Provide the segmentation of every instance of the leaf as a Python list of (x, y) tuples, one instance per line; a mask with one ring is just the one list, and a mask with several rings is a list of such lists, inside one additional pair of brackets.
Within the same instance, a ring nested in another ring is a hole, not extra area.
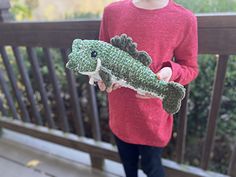
[(27, 167), (32, 168), (33, 168), (39, 165), (40, 163), (40, 161), (38, 160), (33, 160), (29, 161), (26, 165)]

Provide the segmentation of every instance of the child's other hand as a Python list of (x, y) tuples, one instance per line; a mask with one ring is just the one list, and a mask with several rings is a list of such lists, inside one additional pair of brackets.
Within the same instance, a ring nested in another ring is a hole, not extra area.
[(98, 86), (101, 91), (105, 91), (105, 90), (109, 93), (112, 91), (117, 89), (121, 87), (119, 84), (115, 83), (112, 84), (111, 87), (107, 88), (106, 87), (103, 81), (101, 80), (97, 82), (98, 84)]
[[(167, 82), (171, 80), (170, 79), (172, 75), (172, 69), (169, 67), (164, 67), (156, 74), (158, 78), (158, 79), (163, 80)], [(136, 94), (137, 99), (138, 98), (144, 99), (157, 98), (149, 94), (142, 95), (138, 94)]]
[(164, 67), (156, 74), (158, 78), (158, 79), (163, 80), (167, 82), (169, 82), (171, 78), (172, 74), (172, 70), (171, 67)]
[(150, 94), (146, 93), (145, 95), (137, 94), (136, 93), (136, 98), (146, 99), (155, 98), (157, 97), (155, 97)]

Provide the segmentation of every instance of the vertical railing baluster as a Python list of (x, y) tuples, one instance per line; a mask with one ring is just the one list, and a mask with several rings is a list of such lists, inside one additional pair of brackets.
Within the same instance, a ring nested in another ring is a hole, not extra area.
[(21, 55), (18, 47), (13, 46), (12, 49), (15, 56), (16, 61), (24, 84), (26, 89), (28, 100), (29, 100), (31, 105), (30, 105), (32, 109), (32, 113), (35, 119), (35, 123), (38, 125), (42, 125), (42, 119), (37, 108), (37, 104), (34, 97), (34, 93), (31, 85), (30, 80), (25, 67), (23, 61), (23, 59)]
[(0, 97), (0, 110), (2, 114), (2, 116), (7, 116), (7, 115), (6, 108), (5, 110), (3, 103), (3, 101)]
[(187, 124), (187, 114), (188, 106), (189, 90), (189, 86), (190, 85), (186, 86), (186, 95), (184, 99), (182, 101), (182, 105), (180, 110), (179, 113), (178, 127), (177, 132), (177, 148), (176, 153), (177, 151), (176, 159), (178, 163), (183, 163), (184, 159), (185, 147), (186, 140)]
[[(91, 110), (89, 111), (90, 115), (90, 120), (92, 124), (92, 128), (93, 138), (97, 141), (101, 141), (101, 131), (100, 127), (98, 111), (98, 107), (96, 98), (96, 94), (94, 86), (87, 84), (88, 89), (89, 93), (88, 92), (89, 98), (89, 106)], [(104, 159), (96, 156), (94, 155), (90, 155), (90, 158), (92, 163), (92, 167), (95, 168), (99, 169), (103, 169), (104, 161)]]
[(205, 139), (204, 147), (203, 148), (203, 152), (201, 160), (201, 169), (202, 167), (205, 171), (208, 167), (210, 159), (210, 155), (213, 148), (214, 139), (216, 126), (216, 122), (218, 114), (220, 107), (221, 98), (224, 85), (224, 80), (226, 72), (227, 64), (229, 57), (228, 55), (220, 55), (217, 61), (216, 75), (215, 76), (214, 85), (212, 94), (212, 98), (210, 108), (209, 114), (208, 116), (207, 131)]
[(0, 46), (0, 51), (2, 56), (3, 62), (5, 66), (8, 76), (8, 77), (10, 81), (14, 92), (18, 103), (22, 113), (22, 120), (26, 122), (30, 122), (29, 113), (28, 115), (27, 109), (25, 103), (24, 103), (22, 98), (23, 98), (22, 94), (17, 85), (17, 81), (14, 74), (11, 64), (10, 64), (8, 56), (4, 47), (2, 46)]
[(30, 47), (27, 47), (27, 51), (29, 58), (30, 64), (31, 62), (31, 67), (33, 72), (34, 78), (36, 81), (37, 86), (39, 90), (43, 106), (44, 106), (45, 114), (48, 124), (50, 128), (56, 128), (55, 123), (52, 117), (52, 112), (48, 102), (48, 98), (46, 90), (44, 84), (43, 78), (40, 71), (40, 67), (38, 62), (38, 58), (34, 49)]
[[(66, 75), (68, 83), (68, 88), (70, 96), (71, 104), (73, 112), (73, 115), (76, 132), (79, 136), (84, 136), (85, 134), (82, 117), (82, 115), (79, 102), (79, 98), (78, 94), (76, 90), (76, 84), (74, 74), (69, 69), (65, 68)], [(67, 58), (69, 51), (65, 49), (61, 49), (61, 54), (64, 62), (64, 66), (65, 66), (68, 60)]]
[(57, 106), (59, 119), (60, 120), (61, 128), (64, 132), (69, 132), (69, 126), (67, 117), (65, 109), (63, 100), (61, 96), (61, 94), (60, 85), (58, 80), (56, 76), (55, 69), (54, 69), (52, 57), (50, 52), (48, 48), (43, 48), (44, 53), (47, 65), (49, 72), (49, 76), (52, 83), (53, 88), (54, 92), (54, 94)]
[(101, 141), (101, 131), (100, 127), (98, 111), (98, 107), (96, 98), (96, 94), (94, 86), (88, 84), (87, 87), (88, 87), (89, 95), (88, 93), (89, 97), (89, 105), (90, 109), (91, 109), (89, 113), (90, 113), (90, 116), (92, 120), (91, 119), (93, 134), (93, 138), (98, 141)]
[[(7, 115), (5, 108), (4, 108), (2, 99), (0, 97), (0, 120), (2, 116), (3, 117), (6, 117)], [(1, 135), (3, 134), (2, 126), (0, 122), (0, 137), (1, 139)]]
[(231, 157), (230, 165), (229, 166), (228, 175), (230, 175), (232, 177), (236, 177), (236, 143), (235, 143), (233, 151)]
[(0, 68), (0, 85), (7, 101), (8, 106), (11, 111), (13, 115), (13, 119), (19, 119), (19, 117), (17, 113), (17, 111), (15, 107), (13, 99), (10, 93), (9, 89), (5, 80), (3, 74), (2, 70)]
[(10, 0), (1, 0), (0, 7), (0, 23), (3, 22), (8, 22), (14, 19), (13, 18), (13, 17), (9, 10), (11, 6), (10, 4)]

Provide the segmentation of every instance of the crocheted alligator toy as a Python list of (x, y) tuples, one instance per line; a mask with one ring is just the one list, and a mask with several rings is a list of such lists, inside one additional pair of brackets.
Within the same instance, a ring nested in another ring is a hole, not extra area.
[(152, 61), (150, 56), (144, 51), (137, 51), (137, 44), (132, 41), (132, 39), (125, 34), (121, 34), (123, 35), (113, 37), (109, 43), (97, 40), (88, 40), (74, 39), (72, 46), (72, 51), (69, 55), (69, 60), (65, 67), (73, 70), (74, 72), (90, 76), (89, 84), (94, 84), (95, 81), (101, 80), (105, 83), (106, 87), (110, 87), (113, 83), (117, 83), (124, 87), (127, 87), (137, 91), (138, 93), (143, 94), (148, 93), (163, 100), (163, 107), (167, 112), (172, 114), (176, 113), (180, 109), (181, 101), (184, 97), (185, 93), (185, 88), (178, 83), (174, 82), (166, 82), (158, 79), (155, 73), (152, 72), (148, 67)]

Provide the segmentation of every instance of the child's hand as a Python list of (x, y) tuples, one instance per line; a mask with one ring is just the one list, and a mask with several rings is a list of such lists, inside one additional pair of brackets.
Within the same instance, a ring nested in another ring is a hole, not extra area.
[(156, 74), (158, 78), (158, 79), (163, 80), (167, 82), (169, 82), (171, 78), (172, 74), (172, 70), (171, 67), (164, 67)]
[(105, 90), (109, 93), (112, 91), (117, 89), (121, 87), (119, 84), (115, 83), (112, 84), (111, 87), (107, 88), (106, 87), (103, 81), (101, 80), (97, 82), (98, 84), (98, 86), (101, 91), (105, 91)]
[[(167, 82), (171, 80), (170, 79), (172, 75), (172, 69), (169, 67), (164, 67), (157, 73), (156, 74), (158, 78), (158, 79), (163, 80)], [(138, 94), (136, 94), (137, 99), (138, 98), (144, 99), (157, 98), (149, 94), (142, 95)]]
[(155, 98), (157, 98), (147, 93), (145, 95), (137, 94), (136, 95), (137, 98), (146, 99)]

